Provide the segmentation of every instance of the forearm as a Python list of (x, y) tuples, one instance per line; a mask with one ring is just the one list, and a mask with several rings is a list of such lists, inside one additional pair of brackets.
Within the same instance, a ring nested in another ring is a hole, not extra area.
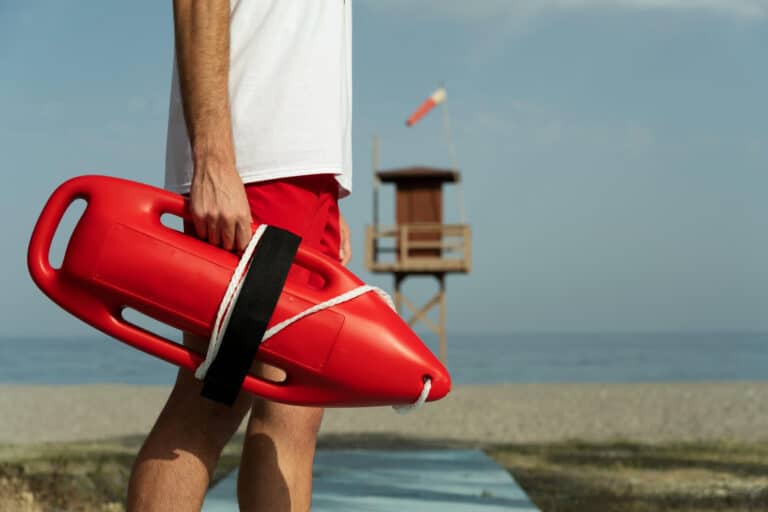
[(176, 53), (184, 112), (196, 170), (211, 168), (209, 164), (215, 162), (213, 168), (222, 169), (227, 168), (234, 169), (235, 160), (232, 136), (228, 93), (230, 0), (174, 0), (174, 14)]

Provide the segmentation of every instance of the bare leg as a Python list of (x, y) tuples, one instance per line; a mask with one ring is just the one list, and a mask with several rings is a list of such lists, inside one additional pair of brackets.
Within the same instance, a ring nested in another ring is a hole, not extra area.
[[(196, 379), (191, 371), (180, 369), (174, 388), (135, 461), (128, 489), (127, 507), (129, 512), (172, 512), (199, 511), (209, 484), (210, 478), (223, 448), (235, 432), (252, 403), (253, 397), (245, 392), (241, 394), (232, 408), (211, 401), (200, 396), (202, 383)], [(207, 340), (185, 334), (184, 344), (202, 352), (207, 345)]]
[[(293, 406), (271, 402), (256, 397), (248, 424), (238, 480), (238, 499), (241, 512), (306, 512), (310, 510), (312, 487), (312, 469), (316, 441), (324, 409), (318, 408)], [(269, 368), (264, 372), (268, 376)]]

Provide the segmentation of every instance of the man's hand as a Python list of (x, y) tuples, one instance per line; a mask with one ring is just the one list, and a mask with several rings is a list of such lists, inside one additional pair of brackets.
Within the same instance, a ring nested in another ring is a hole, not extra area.
[(243, 251), (251, 238), (251, 225), (252, 219), (249, 205), (242, 180), (233, 165), (222, 165), (217, 162), (195, 162), (195, 170), (190, 192), (190, 213), (198, 236), (203, 239), (207, 239), (211, 244), (220, 245), (227, 250), (237, 249)]
[(343, 215), (339, 215), (340, 241), (340, 251), (339, 258), (342, 264), (346, 266), (351, 259), (352, 253), (351, 248), (349, 227), (346, 220)]

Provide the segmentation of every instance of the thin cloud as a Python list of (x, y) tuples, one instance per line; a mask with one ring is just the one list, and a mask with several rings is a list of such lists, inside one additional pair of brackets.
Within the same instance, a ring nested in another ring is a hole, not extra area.
[(596, 9), (628, 9), (646, 11), (693, 11), (706, 12), (746, 19), (762, 19), (768, 16), (768, 0), (480, 0), (473, 2), (461, 0), (364, 0), (367, 4), (380, 12), (418, 16), (438, 16), (457, 20), (480, 21), (502, 17), (507, 18), (524, 18), (553, 11)]

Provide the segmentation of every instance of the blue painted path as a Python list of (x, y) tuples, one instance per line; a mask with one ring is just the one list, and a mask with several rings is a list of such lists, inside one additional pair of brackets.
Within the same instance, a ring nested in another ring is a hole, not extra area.
[[(362, 450), (320, 450), (315, 457), (312, 512), (400, 512), (404, 511), (423, 512), (538, 512), (536, 508), (510, 475), (482, 452), (474, 450), (422, 450), (400, 451)], [(208, 493), (201, 512), (226, 512), (237, 511), (236, 494), (237, 473), (233, 472)]]

